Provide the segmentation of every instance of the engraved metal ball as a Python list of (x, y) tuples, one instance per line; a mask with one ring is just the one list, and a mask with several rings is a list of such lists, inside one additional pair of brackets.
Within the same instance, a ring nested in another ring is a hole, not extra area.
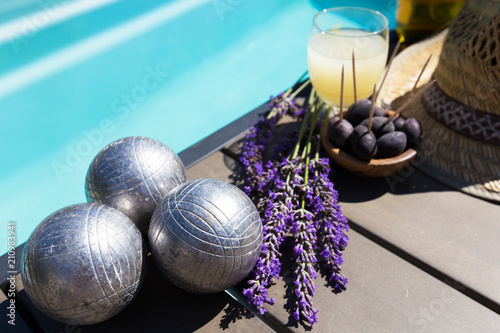
[(101, 322), (115, 315), (131, 303), (140, 288), (146, 269), (146, 252), (142, 236), (136, 225), (124, 214), (113, 208), (101, 204), (85, 203), (66, 207), (53, 213), (41, 222), (32, 233), (24, 246), (21, 262), (21, 275), (25, 291), (36, 307), (48, 316), (63, 323), (79, 325), (88, 325)]
[(258, 212), (252, 201), (238, 187), (223, 181), (207, 178), (190, 181), (175, 188), (165, 197), (154, 212), (148, 234), (153, 256), (159, 268), (168, 279), (178, 286), (189, 291), (199, 293), (213, 293), (222, 291), (233, 286), (246, 277), (256, 263), (261, 252), (263, 237), (263, 226)]
[(146, 235), (152, 213), (163, 197), (174, 187), (187, 181), (186, 171), (182, 162), (176, 153), (163, 143), (147, 137), (128, 137), (115, 141), (108, 145), (99, 152), (92, 162), (87, 173), (85, 186), (87, 200), (108, 205), (117, 209), (124, 213), (135, 223), (142, 232)]

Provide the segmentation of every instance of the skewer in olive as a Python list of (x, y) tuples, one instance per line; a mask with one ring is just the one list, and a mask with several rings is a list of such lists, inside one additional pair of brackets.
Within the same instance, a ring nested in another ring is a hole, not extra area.
[(381, 117), (385, 115), (385, 111), (380, 107), (372, 104), (371, 100), (367, 99), (363, 99), (352, 105), (348, 108), (345, 117), (353, 126), (357, 126), (364, 120), (368, 118), (372, 109), (372, 105), (373, 105), (373, 112), (373, 116), (377, 117)]
[[(412, 143), (416, 143), (420, 137), (422, 133), (422, 127), (419, 121), (415, 118), (409, 118), (404, 121), (403, 125), (400, 130), (407, 135), (407, 142), (411, 144)], [(412, 100), (418, 98), (436, 82), (433, 79), (420, 89), (416, 94), (411, 97), (395, 112), (391, 116), (387, 118), (384, 123), (389, 123), (397, 116), (402, 119), (401, 114), (406, 107), (411, 104)]]
[[(374, 157), (377, 152), (376, 136), (371, 130), (374, 111), (374, 103), (372, 103), (370, 109), (368, 126), (363, 125), (359, 124), (355, 127), (350, 139), (351, 148), (354, 154), (359, 158), (363, 160), (369, 161)], [(376, 99), (376, 83), (374, 86), (372, 98)]]
[(420, 123), (417, 119), (413, 118), (409, 118), (407, 119), (403, 118), (402, 113), (403, 109), (407, 106), (412, 99), (420, 96), (433, 84), (435, 80), (425, 85), (419, 92), (415, 94), (418, 84), (432, 56), (432, 53), (426, 61), (415, 82), (410, 94), (408, 101), (402, 106), (392, 115), (388, 121), (389, 123), (394, 117), (398, 117), (392, 121), (394, 123), (396, 131), (401, 131), (405, 133), (407, 137), (408, 144), (413, 144), (417, 142), (420, 137), (422, 133), (422, 127)]
[[(353, 49), (352, 54), (352, 61), (353, 81), (354, 103), (350, 105), (346, 113), (346, 119), (355, 127), (364, 120), (368, 118), (370, 113), (372, 102), (370, 99), (365, 99), (357, 100), (356, 80), (355, 69), (355, 55)], [(374, 116), (383, 116), (385, 113), (382, 108), (376, 107), (374, 110)]]
[[(392, 122), (384, 123), (387, 119), (387, 117), (383, 116), (374, 116), (372, 122), (372, 126), (371, 128), (377, 138), (387, 133), (395, 131), (395, 124)], [(369, 121), (369, 117), (368, 119), (363, 120), (360, 124), (367, 126), (368, 126)]]
[(341, 84), (340, 105), (340, 109), (339, 116), (334, 117), (329, 120), (327, 132), (329, 137), (339, 148), (343, 148), (351, 135), (354, 129), (350, 122), (343, 118), (343, 97), (344, 75), (344, 66), (343, 64), (341, 75)]

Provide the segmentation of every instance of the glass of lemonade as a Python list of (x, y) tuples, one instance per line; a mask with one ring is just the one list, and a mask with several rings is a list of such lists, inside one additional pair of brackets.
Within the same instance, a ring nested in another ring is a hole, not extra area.
[(336, 109), (340, 106), (341, 82), (341, 75), (342, 65), (344, 65), (344, 94), (343, 105), (346, 110), (354, 101), (354, 89), (352, 69), (352, 55), (354, 51), (355, 59), (356, 94), (357, 100), (367, 98), (372, 94), (374, 85), (378, 83), (384, 71), (387, 59), (389, 43), (388, 19), (379, 12), (369, 9), (353, 7), (338, 7), (323, 10), (315, 15), (310, 33), (308, 45), (308, 64), (309, 74), (312, 84), (319, 96)]

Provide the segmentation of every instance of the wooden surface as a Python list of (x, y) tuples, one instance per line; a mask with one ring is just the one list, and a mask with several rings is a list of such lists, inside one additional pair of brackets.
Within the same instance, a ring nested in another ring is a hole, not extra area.
[[(346, 250), (343, 271), (349, 280), (347, 291), (336, 295), (324, 286), (325, 280), (319, 280), (315, 301), (319, 311), (319, 322), (312, 331), (325, 332), (337, 331), (346, 332), (500, 332), (500, 314), (498, 294), (500, 287), (500, 206), (470, 196), (453, 190), (420, 173), (412, 164), (397, 174), (375, 179), (357, 177), (335, 165), (335, 184), (344, 215), (350, 220), (351, 230), (349, 234), (351, 241)], [(296, 332), (305, 331), (304, 327), (295, 325), (284, 298), (286, 287), (282, 281), (278, 281), (277, 285), (271, 289), (272, 296), (281, 301), (269, 308), (270, 313)], [(242, 143), (238, 142), (229, 147), (232, 154), (237, 155)]]
[[(342, 271), (349, 280), (346, 291), (336, 295), (327, 287), (325, 279), (318, 278), (314, 303), (318, 311), (319, 322), (312, 331), (321, 332), (494, 332), (500, 325), (500, 316), (465, 296), (458, 291), (412, 265), (351, 229), (349, 233), (350, 241), (345, 253)], [(269, 311), (296, 332), (305, 332), (304, 328), (295, 324), (288, 311), (290, 305), (284, 297), (287, 288), (281, 280), (269, 292), (277, 301), (275, 305), (268, 307)], [(293, 283), (293, 279), (284, 279), (289, 284)], [(291, 274), (286, 269), (284, 275)]]
[(500, 234), (500, 205), (490, 203), (451, 189), (431, 179), (412, 167), (407, 169), (404, 173), (385, 178), (370, 180), (356, 178), (341, 170), (337, 175), (337, 188), (341, 194), (342, 207), (345, 214), (354, 223), (397, 248), (400, 252), (415, 259), (423, 268), (436, 270), (433, 274), (450, 279), (463, 285), (463, 290), (500, 313)]
[[(215, 294), (205, 295), (190, 293), (170, 284), (161, 274), (150, 259), (146, 278), (137, 296), (130, 305), (117, 315), (106, 321), (95, 325), (81, 326), (64, 324), (51, 319), (40, 312), (30, 301), (24, 289), (19, 274), (16, 283), (17, 292), (15, 300), (26, 308), (26, 312), (32, 315), (40, 328), (46, 332), (77, 332), (81, 333), (90, 332), (205, 332), (231, 332), (254, 333), (256, 329), (260, 332), (274, 332), (265, 323), (254, 316), (240, 304), (224, 292)], [(29, 330), (19, 332), (30, 332)]]
[[(358, 178), (336, 167), (335, 184), (344, 213), (350, 221), (350, 241), (344, 256), (343, 272), (349, 280), (346, 291), (335, 295), (321, 276), (316, 280), (317, 288), (314, 303), (319, 312), (319, 322), (311, 332), (500, 332), (500, 206), (483, 201), (453, 190), (429, 178), (410, 166), (400, 174), (378, 179)], [(244, 297), (238, 295), (242, 305), (226, 293), (203, 295), (188, 293), (168, 283), (151, 260), (144, 285), (132, 304), (116, 316), (98, 325), (76, 327), (57, 323), (36, 310), (28, 299), (18, 275), (16, 301), (21, 305), (18, 315), (21, 332), (76, 332), (307, 332), (307, 328), (295, 322), (291, 313), (293, 299), (285, 297), (290, 293), (291, 274), (289, 261), (284, 263), (282, 278), (269, 291), (276, 301), (261, 318), (245, 308)], [(242, 185), (241, 166), (238, 161), (242, 140), (236, 140), (188, 168), (188, 179), (215, 178)], [(5, 295), (0, 293), (0, 304), (5, 312)], [(2, 323), (1, 332), (9, 332)], [(241, 285), (235, 288), (237, 292), (241, 290)]]
[[(13, 314), (9, 308), (12, 307), (10, 301), (7, 297), (8, 291), (0, 291), (0, 332), (17, 332), (21, 333), (26, 332), (31, 332), (30, 328), (26, 322), (19, 308), (20, 305), (15, 298), (14, 302), (16, 309)], [(11, 288), (9, 286), (7, 290)], [(10, 316), (12, 313), (14, 316)], [(11, 324), (14, 323), (15, 325)]]

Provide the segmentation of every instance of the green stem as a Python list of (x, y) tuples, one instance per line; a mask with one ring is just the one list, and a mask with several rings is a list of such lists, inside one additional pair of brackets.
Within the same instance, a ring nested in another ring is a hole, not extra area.
[[(320, 137), (317, 143), (315, 154), (315, 159), (316, 161), (319, 160), (319, 155), (321, 144), (321, 139)], [(321, 121), (323, 125), (324, 123), (324, 122), (328, 121), (329, 117), (328, 112), (324, 114), (322, 119)]]
[(317, 161), (319, 160), (319, 154), (321, 143), (321, 138), (318, 138), (316, 147), (314, 160)]
[[(290, 95), (290, 98), (293, 99), (310, 83), (310, 79), (307, 79), (307, 80), (303, 82), (303, 84), (292, 93), (293, 87), (284, 92), (283, 98), (289, 97), (287, 96)], [(276, 108), (273, 108), (269, 113), (267, 116), (267, 119), (269, 119), (275, 114), (276, 110)], [(294, 86), (300, 82), (300, 81), (306, 73), (304, 73), (299, 80)]]
[(325, 104), (321, 101), (314, 111), (313, 114), (312, 122), (311, 123), (306, 147), (304, 148), (306, 156), (306, 166), (304, 180), (304, 185), (307, 185), (309, 172), (310, 157), (312, 136), (319, 118), (319, 116), (324, 105)]
[[(317, 142), (316, 146), (314, 158), (313, 160), (317, 162), (318, 160), (319, 162), (319, 154), (321, 143), (321, 139), (319, 136)], [(318, 172), (316, 168), (315, 170), (315, 174), (316, 178), (318, 176)]]
[[(309, 132), (305, 147), (304, 147), (301, 158), (303, 161), (305, 157), (305, 161), (304, 184), (305, 188), (307, 186), (309, 175), (310, 156), (311, 152), (312, 141), (312, 137), (321, 112), (324, 106), (324, 102), (316, 100), (311, 110), (312, 116), (312, 120), (309, 128)], [(301, 199), (301, 209), (305, 209), (305, 193)]]
[[(301, 157), (301, 161), (298, 167), (301, 168), (304, 158), (306, 165), (304, 180), (304, 185), (307, 185), (308, 180), (312, 137), (321, 112), (324, 106), (324, 102), (319, 99), (315, 99), (315, 90), (311, 88), (311, 91), (308, 102), (307, 106), (307, 110), (301, 125), (299, 136), (295, 144), (292, 155), (288, 158), (291, 160), (295, 159), (298, 156), (303, 139), (307, 129), (309, 126), (309, 131), (307, 140), (306, 145), (302, 151)], [(301, 203), (302, 210), (305, 206), (305, 198), (302, 198)], [(290, 177), (290, 173), (286, 180), (288, 184)]]
[(312, 88), (311, 91), (308, 102), (307, 107), (306, 113), (302, 122), (300, 130), (298, 139), (296, 143), (292, 154), (290, 158), (290, 159), (294, 159), (298, 154), (299, 152), (301, 143), (308, 125), (311, 114), (314, 114), (317, 104), (316, 102), (312, 103), (314, 99), (315, 92)]
[(298, 94), (301, 91), (310, 83), (310, 79), (308, 79), (298, 88), (297, 89), (291, 96), (293, 98), (295, 98)]

